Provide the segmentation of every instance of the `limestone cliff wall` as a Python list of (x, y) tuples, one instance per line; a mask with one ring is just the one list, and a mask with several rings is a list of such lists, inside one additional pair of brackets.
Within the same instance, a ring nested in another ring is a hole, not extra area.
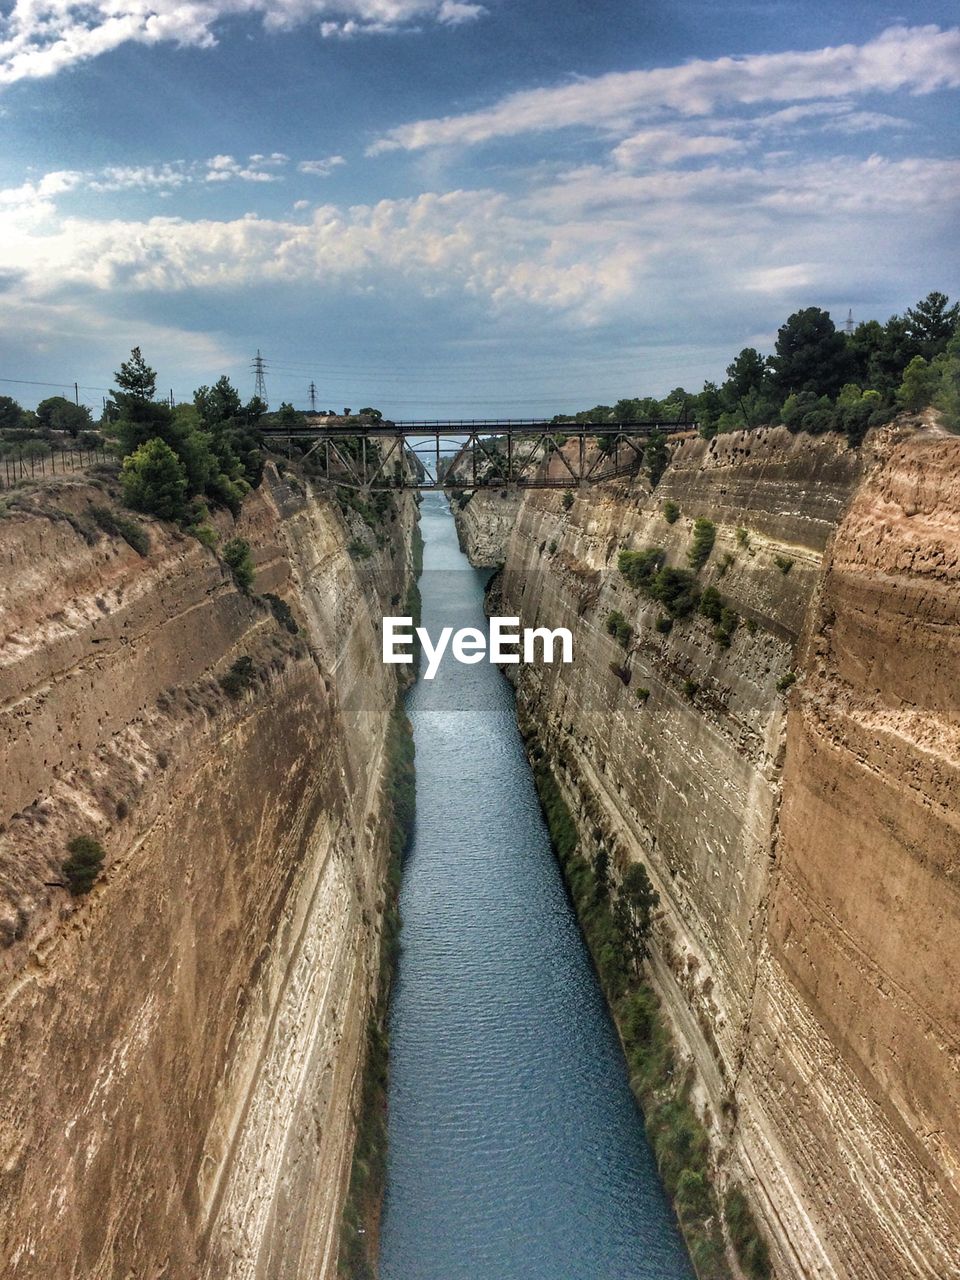
[[(389, 547), (357, 566), (345, 551), (352, 533), (338, 510), (268, 469), (265, 484), (247, 500), (236, 531), (254, 546), (257, 593), (270, 592), (288, 602), (298, 629), (294, 635), (263, 602), (242, 594), (215, 555), (194, 540), (150, 520), (147, 557), (98, 531), (90, 510), (111, 496), (80, 480), (50, 487), (4, 511), (0, 527), (0, 1067), (4, 1104), (0, 1114), (0, 1257), (4, 1276), (30, 1278), (324, 1277), (333, 1274), (341, 1205), (349, 1173), (356, 1086), (376, 968), (385, 858), (384, 735), (397, 686), (379, 662), (375, 620), (382, 606), (405, 587), (412, 503), (389, 526)], [(68, 839), (80, 833), (96, 836), (108, 851), (104, 872), (87, 898), (73, 899), (57, 885)], [(252, 686), (230, 698), (217, 680), (243, 655), (252, 660)]]
[[(582, 491), (567, 513), (557, 492), (528, 492), (508, 540), (497, 611), (520, 614), (523, 625), (567, 625), (575, 636), (575, 664), (521, 668), (517, 680), (521, 714), (538, 726), (588, 845), (603, 840), (621, 867), (642, 858), (661, 897), (651, 972), (684, 1053), (695, 1066), (699, 1105), (713, 1133), (719, 1181), (742, 1180), (769, 1234), (778, 1277), (895, 1280), (960, 1276), (958, 1081), (958, 735), (956, 610), (960, 605), (960, 442), (887, 430), (856, 454), (831, 437), (814, 439), (775, 429), (678, 445), (656, 491), (640, 480)], [(715, 585), (742, 619), (726, 649), (703, 617), (678, 622), (667, 636), (654, 627), (663, 609), (635, 592), (615, 567), (620, 548), (665, 547), (671, 564), (683, 565), (697, 516), (715, 521), (718, 538), (700, 580)], [(610, 611), (621, 610), (634, 630), (626, 651), (605, 629)], [(681, 508), (673, 525), (663, 515), (667, 499)]]
[(456, 514), (456, 527), (461, 548), (474, 565), (494, 568), (504, 563), (507, 545), (518, 515), (522, 500), (521, 494), (516, 488), (494, 491), (478, 490), (468, 496), (463, 504), (454, 500), (453, 507)]

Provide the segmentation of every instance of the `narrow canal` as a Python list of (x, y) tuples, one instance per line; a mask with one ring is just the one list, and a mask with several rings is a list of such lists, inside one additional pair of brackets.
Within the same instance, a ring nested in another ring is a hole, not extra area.
[[(381, 1280), (692, 1280), (693, 1273), (664, 1194), (629, 1086), (621, 1050), (552, 853), (516, 724), (512, 689), (489, 662), (464, 667), (447, 656), (434, 682), (419, 681), (407, 699), (416, 742), (417, 824), (402, 886), (402, 952), (392, 1009), (388, 1177), (381, 1234)], [(461, 554), (446, 499), (429, 493), (421, 507), (425, 554), (422, 588), (424, 624), (435, 637), (443, 626), (484, 626), (481, 577)]]

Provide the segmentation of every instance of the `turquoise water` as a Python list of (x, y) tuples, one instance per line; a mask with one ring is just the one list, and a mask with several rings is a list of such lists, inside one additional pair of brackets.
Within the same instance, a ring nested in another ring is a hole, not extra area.
[[(417, 751), (417, 825), (401, 888), (402, 952), (392, 1006), (388, 1175), (381, 1234), (381, 1280), (693, 1280), (692, 1270), (659, 1179), (627, 1078), (622, 1053), (553, 856), (517, 728), (512, 689), (489, 662), (464, 667), (447, 657), (433, 683), (421, 680), (407, 697)], [(461, 555), (445, 498), (433, 493), (423, 498), (423, 621), (434, 637), (443, 625), (483, 627), (483, 579)]]

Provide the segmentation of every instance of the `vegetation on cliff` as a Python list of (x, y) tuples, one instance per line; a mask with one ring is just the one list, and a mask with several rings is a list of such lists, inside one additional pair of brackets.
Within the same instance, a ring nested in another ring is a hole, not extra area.
[(726, 1222), (730, 1242), (749, 1280), (769, 1280), (771, 1269), (768, 1251), (741, 1188), (730, 1188), (721, 1205), (708, 1134), (692, 1103), (692, 1072), (682, 1070), (674, 1057), (670, 1034), (651, 986), (643, 978), (642, 964), (658, 899), (643, 865), (635, 862), (625, 871), (618, 889), (609, 878), (609, 857), (602, 846), (592, 862), (583, 854), (574, 818), (530, 723), (522, 725), (542, 807), (556, 854), (627, 1056), (631, 1086), (644, 1114), (647, 1131), (663, 1182), (672, 1199), (699, 1280), (734, 1280), (721, 1223)]
[(402, 859), (412, 837), (416, 802), (413, 732), (399, 696), (387, 732), (387, 788), (389, 799), (389, 860), (380, 944), (379, 976), (376, 1002), (368, 1020), (362, 1088), (358, 1106), (356, 1137), (349, 1188), (342, 1219), (338, 1265), (340, 1274), (350, 1280), (375, 1280), (379, 1216), (385, 1175), (387, 1146), (388, 1032), (389, 1001), (399, 950), (400, 917), (398, 904)]
[[(941, 411), (950, 427), (960, 428), (960, 307), (936, 290), (901, 315), (893, 315), (884, 325), (874, 320), (863, 322), (849, 333), (838, 330), (828, 312), (812, 306), (793, 313), (779, 329), (773, 355), (765, 356), (752, 347), (741, 350), (726, 369), (726, 379), (719, 384), (707, 380), (698, 393), (678, 386), (662, 399), (646, 396), (620, 399), (615, 405), (598, 405), (572, 415), (557, 415), (555, 422), (644, 419), (697, 422), (704, 437), (781, 422), (793, 431), (844, 432), (852, 444), (858, 444), (869, 427), (888, 421), (902, 409), (918, 411), (932, 405)], [(662, 473), (665, 445), (652, 438), (644, 460), (653, 487)]]
[(62, 870), (67, 887), (73, 896), (82, 896), (90, 892), (100, 872), (105, 856), (105, 851), (99, 842), (91, 836), (82, 835), (72, 838), (68, 845), (70, 856), (63, 864)]

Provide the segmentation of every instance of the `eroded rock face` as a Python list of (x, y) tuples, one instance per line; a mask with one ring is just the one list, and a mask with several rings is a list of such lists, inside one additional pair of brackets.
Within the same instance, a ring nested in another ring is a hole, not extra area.
[[(345, 552), (351, 533), (326, 501), (308, 499), (269, 469), (264, 486), (248, 500), (236, 531), (254, 546), (256, 589), (285, 599), (299, 628), (295, 634), (265, 606), (243, 595), (211, 552), (153, 522), (145, 560), (119, 539), (93, 535), (88, 512), (104, 495), (74, 483), (0, 519), (0, 822), (0, 1008), (0, 1150), (0, 1256), (10, 1277), (315, 1277), (333, 1274), (340, 1214), (352, 1152), (353, 1109), (366, 1019), (375, 983), (386, 849), (383, 743), (397, 684), (379, 661), (374, 620), (407, 581), (412, 503), (391, 529), (393, 548), (356, 567)], [(94, 834), (108, 851), (104, 872), (88, 897), (74, 901), (56, 885), (69, 838)], [(250, 686), (233, 698), (217, 682), (241, 656), (252, 660)]]
[[(780, 429), (681, 444), (654, 494), (643, 481), (583, 491), (567, 513), (557, 492), (528, 492), (508, 542), (497, 612), (521, 615), (522, 625), (570, 626), (575, 638), (575, 665), (521, 668), (517, 681), (521, 715), (538, 726), (589, 850), (603, 842), (621, 869), (633, 858), (645, 861), (661, 900), (651, 971), (684, 1053), (696, 1067), (698, 1100), (715, 1140), (718, 1181), (742, 1180), (768, 1231), (778, 1276), (884, 1280), (960, 1276), (960, 1141), (958, 1083), (958, 834), (960, 486), (960, 441), (888, 430), (857, 454), (834, 438), (794, 436)], [(662, 607), (633, 590), (615, 565), (620, 548), (664, 547), (673, 565), (684, 565), (697, 516), (714, 521), (717, 539), (699, 582), (714, 585), (741, 619), (726, 649), (702, 616), (676, 622), (668, 635), (656, 630)], [(625, 648), (607, 631), (606, 619), (617, 609), (633, 629)], [(667, 501), (681, 508), (673, 525), (664, 516)]]

